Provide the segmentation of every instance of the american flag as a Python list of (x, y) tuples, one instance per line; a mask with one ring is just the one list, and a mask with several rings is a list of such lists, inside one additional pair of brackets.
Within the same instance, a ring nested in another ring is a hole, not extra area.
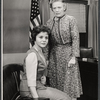
[[(35, 26), (39, 26), (41, 24), (40, 11), (39, 11), (39, 0), (31, 0), (31, 13), (30, 13), (30, 32), (29, 32), (29, 38), (31, 40), (31, 32)], [(30, 49), (32, 46), (30, 42)], [(31, 42), (31, 41), (30, 41)]]

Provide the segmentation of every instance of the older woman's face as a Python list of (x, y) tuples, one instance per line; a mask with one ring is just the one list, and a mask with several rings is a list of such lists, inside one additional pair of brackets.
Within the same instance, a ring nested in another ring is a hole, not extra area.
[(65, 10), (64, 4), (62, 2), (58, 1), (54, 2), (52, 5), (52, 9), (56, 17), (60, 17), (64, 15), (65, 13), (64, 9)]

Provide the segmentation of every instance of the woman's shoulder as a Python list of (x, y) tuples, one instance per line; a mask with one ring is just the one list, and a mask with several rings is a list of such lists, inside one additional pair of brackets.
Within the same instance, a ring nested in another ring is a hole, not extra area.
[(36, 56), (36, 53), (34, 49), (32, 48), (28, 50), (26, 54), (28, 56)]
[(70, 20), (76, 19), (74, 18), (76, 17), (69, 15), (67, 15), (66, 13), (65, 18), (66, 18)]
[(48, 23), (52, 23), (53, 22), (53, 18), (51, 18), (46, 22)]
[(53, 18), (50, 18), (46, 23), (46, 24), (51, 30), (53, 23)]
[(73, 24), (76, 23), (77, 23), (77, 21), (75, 17), (70, 15), (67, 15), (66, 13), (65, 19), (66, 21), (65, 22), (69, 21), (69, 22)]
[(37, 56), (35, 52), (31, 52), (27, 54), (26, 59), (36, 59), (37, 57)]

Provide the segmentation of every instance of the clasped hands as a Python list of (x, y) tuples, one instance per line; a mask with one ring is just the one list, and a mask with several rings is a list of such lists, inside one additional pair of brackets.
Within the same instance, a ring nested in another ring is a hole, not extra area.
[(41, 78), (41, 83), (45, 85), (46, 83), (46, 76), (43, 75)]

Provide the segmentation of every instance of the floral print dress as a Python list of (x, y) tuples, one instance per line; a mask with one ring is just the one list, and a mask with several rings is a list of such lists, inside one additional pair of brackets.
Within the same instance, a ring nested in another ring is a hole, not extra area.
[(73, 56), (76, 57), (78, 57), (80, 56), (79, 47), (79, 34), (76, 21), (74, 17), (66, 14), (66, 15), (62, 16), (64, 17), (58, 18), (54, 17), (54, 18), (47, 21), (47, 25), (52, 31), (51, 33), (50, 48), (49, 64), (48, 71), (48, 76), (50, 79), (50, 86), (58, 89), (67, 93), (70, 97), (75, 98), (80, 97), (80, 96), (82, 93), (82, 87), (80, 75), (78, 62), (76, 58), (76, 64), (71, 67), (68, 67), (68, 63)]

